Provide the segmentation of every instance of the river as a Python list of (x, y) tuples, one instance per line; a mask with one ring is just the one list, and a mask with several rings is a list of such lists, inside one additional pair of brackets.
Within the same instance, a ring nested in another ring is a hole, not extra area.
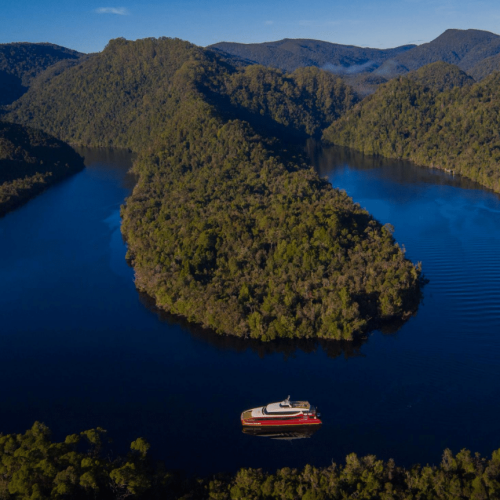
[[(328, 465), (352, 452), (395, 459), (398, 464), (438, 463), (445, 446), (456, 452), (465, 447), (487, 455), (500, 446), (500, 197), (464, 179), (399, 161), (370, 159), (345, 150), (309, 147), (317, 169), (383, 222), (395, 227), (395, 236), (413, 262), (421, 261), (428, 283), (418, 313), (398, 329), (372, 333), (364, 343), (280, 343), (261, 346), (230, 338), (221, 338), (156, 311), (148, 299), (137, 293), (133, 283), (133, 271), (124, 260), (126, 249), (120, 234), (120, 206), (135, 182), (128, 172), (131, 156), (121, 151), (82, 150), (88, 167), (0, 220), (0, 365), (1, 389), (0, 433), (22, 432), (38, 419), (52, 428), (55, 438), (97, 426), (106, 428), (119, 451), (141, 435), (152, 443), (151, 455), (166, 461), (167, 465), (201, 475), (244, 467), (261, 467), (272, 470), (282, 466)], [(325, 425), (309, 439), (279, 440), (243, 435), (239, 420), (240, 411), (290, 396), (294, 399), (308, 399), (319, 407)]]

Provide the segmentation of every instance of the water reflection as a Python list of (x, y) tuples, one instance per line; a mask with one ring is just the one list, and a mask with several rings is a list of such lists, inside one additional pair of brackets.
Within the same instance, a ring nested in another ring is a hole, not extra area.
[[(262, 358), (268, 355), (277, 354), (282, 354), (285, 360), (293, 357), (299, 351), (307, 353), (316, 353), (320, 348), (332, 359), (342, 356), (346, 359), (365, 356), (361, 353), (361, 346), (367, 341), (368, 337), (364, 336), (352, 341), (300, 339), (291, 340), (280, 339), (265, 343), (254, 339), (246, 339), (218, 334), (212, 330), (188, 322), (185, 318), (167, 313), (156, 306), (154, 299), (145, 293), (139, 292), (139, 300), (148, 310), (155, 314), (160, 321), (172, 325), (179, 325), (184, 329), (189, 331), (191, 335), (202, 341), (210, 344), (218, 349), (239, 352), (252, 351)], [(392, 326), (386, 325), (388, 333), (393, 333), (402, 326), (400, 321)]]
[(376, 175), (378, 179), (383, 178), (389, 179), (393, 183), (404, 185), (406, 189), (416, 184), (443, 185), (468, 189), (483, 190), (486, 189), (471, 180), (459, 175), (451, 175), (441, 170), (437, 169), (419, 166), (409, 161), (385, 158), (378, 156), (368, 156), (352, 149), (338, 146), (327, 146), (313, 139), (309, 139), (306, 144), (306, 152), (320, 177), (329, 176), (337, 169), (347, 167), (352, 170), (366, 171), (376, 169)]
[(321, 429), (321, 425), (316, 425), (312, 426), (300, 426), (290, 430), (290, 426), (276, 426), (272, 428), (252, 427), (243, 427), (242, 432), (247, 435), (262, 437), (266, 437), (275, 440), (284, 440), (289, 441), (299, 439), (311, 438), (313, 435)]
[[(109, 430), (123, 454), (139, 435), (152, 442), (152, 457), (165, 460), (167, 466), (202, 476), (249, 466), (271, 471), (283, 467), (324, 466), (353, 452), (361, 456), (372, 454), (408, 467), (415, 463), (438, 463), (446, 446), (456, 452), (465, 447), (486, 455), (499, 446), (500, 389), (500, 197), (479, 189), (456, 189), (459, 178), (411, 165), (365, 169), (367, 158), (353, 152), (350, 166), (338, 162), (328, 177), (383, 223), (393, 223), (397, 240), (406, 246), (410, 259), (421, 262), (430, 280), (417, 316), (406, 323), (401, 334), (389, 337), (378, 334), (355, 343), (301, 341), (259, 344), (206, 331), (140, 303), (117, 225), (119, 208), (130, 191), (125, 189), (129, 160), (120, 168), (117, 156), (100, 149), (106, 162), (89, 163), (91, 152), (85, 153), (88, 168), (50, 189), (0, 221), (0, 318), (0, 376), (3, 380), (0, 433), (21, 433), (39, 419), (53, 429), (55, 439), (99, 425)], [(240, 410), (289, 393), (317, 402), (324, 416), (319, 439), (295, 439), (284, 454), (281, 440), (252, 438), (242, 432)], [(412, 176), (405, 185), (398, 181), (400, 174)]]

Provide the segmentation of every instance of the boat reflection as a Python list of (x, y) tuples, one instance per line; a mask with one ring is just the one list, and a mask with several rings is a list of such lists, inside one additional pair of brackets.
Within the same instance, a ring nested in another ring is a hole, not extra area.
[(290, 426), (272, 426), (272, 428), (266, 427), (267, 428), (259, 427), (243, 427), (242, 431), (244, 434), (261, 437), (265, 437), (277, 440), (289, 440), (309, 438), (313, 436), (321, 427), (321, 425), (315, 425), (313, 426), (298, 426), (294, 429), (290, 429)]

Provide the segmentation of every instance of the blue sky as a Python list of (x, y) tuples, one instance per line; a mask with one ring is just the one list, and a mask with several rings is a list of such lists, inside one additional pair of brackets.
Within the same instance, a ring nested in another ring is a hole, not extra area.
[(128, 39), (164, 36), (181, 38), (203, 46), (221, 41), (260, 42), (286, 38), (313, 38), (337, 43), (384, 48), (411, 43), (419, 44), (432, 40), (448, 28), (474, 28), (500, 33), (500, 2), (496, 0), (477, 1), (453, 0), (350, 0), (346, 1), (332, 0), (255, 0), (251, 1), (203, 0), (177, 0), (142, 2), (127, 0), (93, 0), (84, 2), (73, 0), (1, 0), (0, 31), (0, 43), (18, 41), (51, 42), (84, 52), (101, 51), (110, 39), (122, 36)]

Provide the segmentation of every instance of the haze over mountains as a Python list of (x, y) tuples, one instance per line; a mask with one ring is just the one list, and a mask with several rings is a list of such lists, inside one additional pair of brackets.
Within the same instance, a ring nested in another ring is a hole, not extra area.
[(489, 32), (471, 29), (467, 30), (449, 29), (431, 42), (417, 46), (409, 45), (384, 50), (342, 45), (313, 40), (292, 39), (256, 44), (244, 44), (223, 42), (207, 47), (239, 59), (247, 64), (260, 64), (290, 71), (305, 65), (319, 67), (342, 76), (362, 96), (372, 93), (378, 86), (392, 78), (418, 69), (428, 64), (440, 61), (456, 65), (471, 76), (477, 81), (500, 69), (500, 36)]
[[(248, 44), (221, 42), (207, 47), (230, 60), (233, 65), (244, 66), (259, 64), (291, 72), (301, 67), (315, 66), (341, 76), (362, 97), (373, 93), (378, 86), (399, 75), (406, 74), (430, 63), (441, 61), (456, 65), (477, 81), (500, 69), (500, 36), (486, 31), (449, 29), (430, 43), (419, 45), (406, 45), (390, 49), (379, 49), (353, 46), (308, 39), (288, 39), (257, 44)], [(0, 45), (0, 106), (10, 104), (22, 96), (33, 82), (41, 85), (66, 69), (76, 64), (86, 54), (48, 43), (12, 43)]]
[(417, 46), (403, 54), (399, 54), (384, 63), (381, 67), (376, 69), (376, 73), (382, 76), (391, 77), (403, 74), (434, 62), (441, 61), (454, 64), (466, 72), (473, 71), (475, 66), (482, 60), (500, 53), (500, 36), (489, 32), (471, 29), (465, 30), (449, 29), (431, 42)]
[(261, 64), (291, 72), (300, 67), (307, 66), (316, 66), (330, 71), (337, 74), (351, 74), (366, 71), (372, 71), (380, 66), (383, 62), (417, 46), (407, 45), (390, 49), (376, 49), (337, 44), (317, 40), (301, 39), (286, 39), (278, 41), (255, 44), (247, 44), (223, 42), (212, 45), (207, 48), (237, 57), (251, 64)]

